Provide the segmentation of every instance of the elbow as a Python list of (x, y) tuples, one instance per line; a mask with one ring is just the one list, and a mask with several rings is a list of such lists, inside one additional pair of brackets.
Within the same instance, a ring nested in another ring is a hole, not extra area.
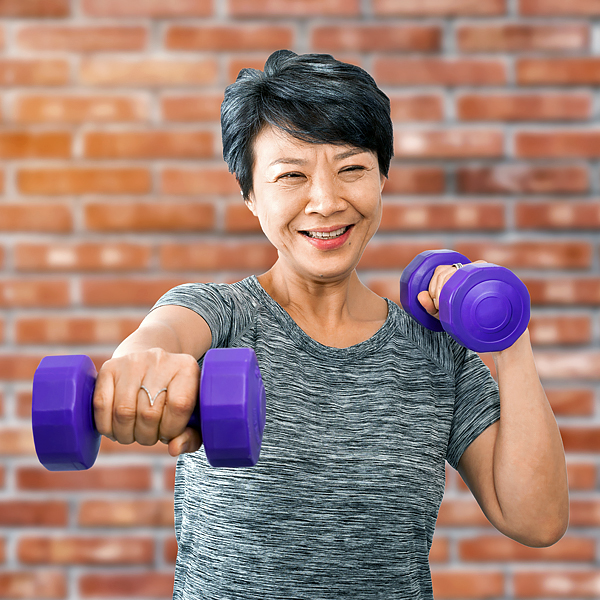
[(521, 533), (511, 537), (522, 544), (534, 548), (543, 548), (551, 546), (560, 541), (567, 531), (569, 523), (569, 514), (568, 509), (554, 519), (550, 519), (543, 523), (538, 523), (535, 529), (529, 529), (529, 531)]

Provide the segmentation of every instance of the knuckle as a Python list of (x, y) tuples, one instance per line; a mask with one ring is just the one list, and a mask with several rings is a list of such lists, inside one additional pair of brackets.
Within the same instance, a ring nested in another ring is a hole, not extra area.
[(190, 398), (182, 395), (178, 395), (173, 397), (169, 398), (168, 406), (169, 410), (174, 416), (179, 417), (187, 416), (187, 415), (192, 409)]
[(119, 423), (129, 423), (135, 420), (136, 414), (135, 408), (127, 404), (117, 404), (114, 408), (114, 419)]
[(151, 407), (147, 407), (149, 408), (139, 410), (137, 416), (138, 420), (142, 422), (142, 423), (146, 425), (151, 425), (159, 423), (159, 415)]

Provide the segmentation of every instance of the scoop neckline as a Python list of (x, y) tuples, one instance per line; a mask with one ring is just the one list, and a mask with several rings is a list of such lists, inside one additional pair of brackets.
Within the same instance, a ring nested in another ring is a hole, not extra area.
[(309, 351), (313, 354), (335, 356), (341, 358), (355, 358), (375, 351), (391, 337), (394, 329), (393, 322), (396, 316), (396, 304), (387, 298), (383, 297), (387, 304), (388, 310), (386, 319), (382, 326), (368, 339), (348, 347), (339, 348), (322, 344), (311, 337), (300, 327), (280, 304), (273, 299), (261, 285), (256, 275), (251, 275), (249, 279), (261, 297), (265, 300), (266, 304), (273, 314), (284, 327), (286, 331), (296, 344), (305, 351)]

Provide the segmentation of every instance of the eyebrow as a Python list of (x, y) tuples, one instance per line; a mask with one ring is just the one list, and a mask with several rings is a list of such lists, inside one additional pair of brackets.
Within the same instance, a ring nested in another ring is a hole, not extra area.
[[(308, 161), (303, 159), (288, 157), (283, 157), (275, 160), (268, 165), (273, 166), (280, 164), (292, 164), (302, 166), (306, 165)], [(358, 154), (367, 153), (368, 151), (363, 149), (357, 148), (353, 148), (349, 150), (338, 154), (334, 156), (334, 160), (343, 160), (351, 157)]]

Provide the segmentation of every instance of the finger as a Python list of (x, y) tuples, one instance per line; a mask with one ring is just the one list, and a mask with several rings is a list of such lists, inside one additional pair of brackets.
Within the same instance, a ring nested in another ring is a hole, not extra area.
[(94, 421), (97, 431), (102, 435), (114, 440), (112, 426), (112, 421), (114, 392), (115, 388), (113, 374), (110, 370), (101, 368), (98, 374), (92, 400)]
[(166, 402), (163, 408), (160, 424), (158, 437), (162, 439), (171, 440), (183, 433), (186, 428), (192, 413), (198, 401), (200, 371), (196, 360), (189, 355), (189, 359), (181, 361), (168, 387), (166, 395)]
[(425, 310), (432, 316), (437, 317), (438, 311), (435, 306), (433, 300), (427, 291), (423, 291), (418, 294), (417, 298)]
[(167, 398), (168, 388), (171, 382), (152, 377), (152, 373), (147, 373), (144, 378), (143, 385), (145, 389), (140, 386), (137, 397), (137, 414), (134, 429), (134, 433), (135, 441), (142, 445), (148, 446), (156, 444), (159, 438), (159, 431), (160, 423)]
[(201, 448), (201, 438), (200, 434), (197, 430), (187, 427), (183, 433), (171, 440), (168, 444), (168, 450), (170, 455), (174, 457), (184, 453), (190, 453), (195, 452)]
[(115, 380), (115, 389), (112, 416), (112, 424), (113, 436), (115, 440), (122, 444), (132, 444), (135, 440), (134, 432), (137, 413), (138, 396), (140, 389), (142, 376), (139, 374), (133, 375), (128, 368), (124, 374), (120, 373)]

